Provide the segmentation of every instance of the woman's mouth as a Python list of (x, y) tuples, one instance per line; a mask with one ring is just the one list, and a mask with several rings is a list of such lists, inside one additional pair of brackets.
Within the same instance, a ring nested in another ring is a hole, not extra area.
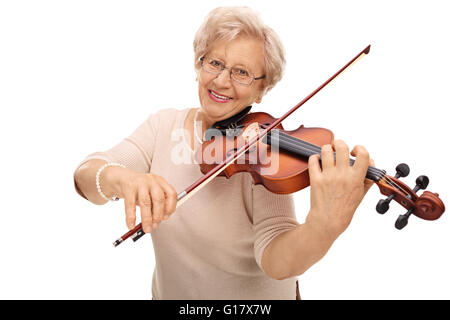
[(231, 100), (232, 98), (222, 95), (212, 90), (208, 90), (208, 94), (210, 98), (214, 101), (221, 103), (225, 103)]

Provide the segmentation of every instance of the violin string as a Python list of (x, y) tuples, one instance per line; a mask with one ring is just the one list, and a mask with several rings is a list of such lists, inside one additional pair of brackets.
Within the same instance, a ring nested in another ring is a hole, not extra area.
[[(296, 148), (300, 145), (304, 145), (305, 150), (301, 147), (304, 150), (320, 154), (321, 150), (319, 146), (312, 144), (308, 142), (291, 136), (278, 130), (277, 131), (283, 138), (285, 143), (290, 143), (285, 140), (291, 140)], [(387, 184), (394, 188), (401, 191), (406, 195), (410, 194), (394, 181), (387, 176), (385, 171), (369, 166), (368, 172), (372, 174), (380, 181), (384, 177)], [(350, 159), (350, 161), (353, 165), (354, 160)]]
[[(313, 154), (319, 154), (320, 156), (321, 151), (321, 147), (300, 139), (291, 136), (285, 133), (275, 129), (274, 132), (278, 132), (279, 139), (282, 143), (290, 145), (290, 146), (300, 150), (298, 151), (303, 151), (303, 153), (309, 156)], [(385, 171), (369, 166), (368, 171), (370, 173), (380, 180), (385, 174)], [(350, 159), (351, 164), (353, 164), (355, 160)]]
[(395, 188), (400, 191), (404, 193), (404, 195), (409, 196), (411, 195), (404, 189), (394, 181), (387, 176), (384, 177), (386, 183), (392, 187)]
[[(283, 139), (283, 143), (288, 144), (292, 147), (299, 148), (307, 155), (317, 154), (321, 154), (321, 147), (300, 139), (291, 136), (285, 133), (278, 130), (279, 129), (274, 129), (273, 132), (277, 132), (279, 136)], [(387, 176), (385, 171), (371, 166), (369, 166), (368, 171), (376, 177), (379, 181), (383, 178), (385, 178), (386, 183), (395, 188), (402, 191), (406, 196), (409, 193), (406, 191), (394, 181)], [(350, 158), (350, 161), (353, 165), (354, 160)]]
[(396, 188), (404, 193), (405, 194), (403, 195), (410, 196), (409, 192), (404, 189), (394, 181), (387, 176), (383, 177), (385, 178), (386, 183), (395, 188)]
[[(312, 152), (309, 153), (321, 154), (321, 148), (317, 146), (301, 140), (300, 141), (292, 140), (292, 143), (296, 146), (301, 145), (303, 145)], [(377, 179), (379, 180), (382, 178), (383, 172), (376, 168), (370, 167), (370, 165), (367, 171)], [(287, 136), (283, 135), (283, 139), (289, 139), (291, 138), (288, 134)], [(350, 163), (353, 164), (355, 160), (351, 159), (350, 158)]]
[[(290, 143), (285, 140), (291, 140), (296, 148), (299, 145), (303, 145), (307, 146), (306, 151), (308, 151), (320, 154), (321, 149), (320, 147), (303, 140), (293, 137), (285, 133), (278, 131), (284, 139), (284, 143)], [(399, 189), (407, 195), (409, 194), (400, 186), (392, 180), (387, 176), (385, 175), (385, 171), (369, 166), (368, 171), (374, 175), (379, 181), (384, 177), (386, 182), (393, 187)], [(350, 162), (354, 163), (354, 161), (350, 158)], [(310, 150), (307, 150), (309, 146)], [(304, 150), (302, 147), (299, 147)]]

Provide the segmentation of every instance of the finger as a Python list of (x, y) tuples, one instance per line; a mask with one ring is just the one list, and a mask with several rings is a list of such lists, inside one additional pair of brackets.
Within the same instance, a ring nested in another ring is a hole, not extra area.
[(360, 175), (364, 177), (365, 177), (369, 166), (370, 158), (368, 151), (362, 146), (361, 145), (357, 145), (352, 149), (351, 154), (351, 155), (356, 157), (353, 166), (354, 170)]
[(124, 191), (124, 201), (126, 220), (127, 227), (131, 230), (135, 227), (136, 217), (136, 196), (134, 191), (130, 189)]
[[(365, 190), (364, 194), (366, 194), (370, 188), (371, 188), (374, 183), (374, 181), (370, 179), (368, 179), (366, 178), (364, 182), (364, 190)], [(370, 159), (369, 164), (371, 167), (375, 167), (375, 164), (373, 159)]]
[(319, 161), (320, 157), (319, 154), (315, 154), (311, 156), (310, 156), (308, 160), (308, 166), (310, 181), (311, 184), (315, 184), (314, 183), (322, 173)]
[(334, 167), (334, 153), (331, 145), (329, 144), (325, 144), (327, 145), (322, 146), (321, 153), (321, 157), (322, 171), (324, 171), (326, 170)]
[(168, 219), (169, 215), (173, 213), (176, 209), (177, 201), (177, 193), (174, 187), (172, 186), (168, 183), (162, 178), (161, 177), (160, 184), (160, 185), (165, 195), (165, 207), (163, 219), (165, 220)]
[(150, 194), (152, 203), (153, 223), (153, 228), (156, 228), (161, 221), (164, 215), (165, 197), (164, 193), (162, 189), (158, 183), (154, 183), (150, 189)]
[(142, 225), (144, 232), (149, 233), (152, 231), (152, 221), (153, 223), (152, 214), (152, 203), (147, 186), (140, 186), (138, 192), (138, 204), (140, 208)]
[(341, 168), (345, 168), (349, 167), (349, 149), (347, 145), (344, 141), (340, 140), (335, 140), (333, 144), (333, 146), (336, 152), (336, 167)]

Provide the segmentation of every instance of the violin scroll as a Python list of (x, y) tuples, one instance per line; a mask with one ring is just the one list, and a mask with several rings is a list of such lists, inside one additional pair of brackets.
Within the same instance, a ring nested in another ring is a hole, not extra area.
[(403, 229), (407, 224), (411, 214), (425, 220), (436, 220), (442, 215), (445, 210), (445, 206), (438, 194), (427, 191), (425, 191), (419, 196), (417, 195), (417, 191), (426, 189), (429, 183), (428, 177), (423, 175), (419, 176), (416, 180), (416, 186), (412, 189), (398, 179), (401, 177), (406, 177), (409, 173), (409, 167), (405, 164), (401, 164), (396, 167), (397, 174), (393, 177), (386, 175), (376, 182), (382, 194), (388, 196), (386, 199), (381, 199), (376, 206), (376, 211), (381, 214), (384, 214), (389, 208), (389, 204), (391, 200), (394, 200), (408, 210), (405, 214), (399, 216), (394, 226), (399, 230)]

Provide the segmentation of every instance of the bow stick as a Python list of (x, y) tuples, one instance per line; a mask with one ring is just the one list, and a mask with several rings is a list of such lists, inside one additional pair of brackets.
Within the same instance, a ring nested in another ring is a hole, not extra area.
[[(261, 139), (269, 132), (300, 107), (321, 90), (339, 75), (341, 74), (360, 59), (369, 53), (371, 45), (369, 45), (351, 60), (327, 80), (296, 105), (253, 138), (233, 154), (229, 155), (225, 160), (184, 190), (177, 195), (177, 202), (176, 209), (193, 195), (207, 184), (224, 170), (239, 157), (249, 150), (251, 146), (258, 142)], [(135, 242), (145, 234), (142, 228), (142, 223), (140, 223), (112, 243), (116, 247), (131, 236)]]

